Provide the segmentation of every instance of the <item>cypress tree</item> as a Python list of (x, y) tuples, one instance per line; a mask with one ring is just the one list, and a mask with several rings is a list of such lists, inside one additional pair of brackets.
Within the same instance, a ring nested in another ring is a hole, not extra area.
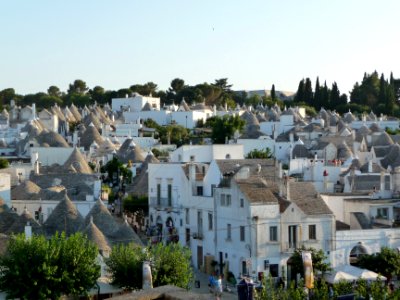
[(387, 82), (385, 81), (384, 74), (382, 73), (380, 78), (379, 87), (379, 97), (378, 95), (379, 104), (386, 104), (387, 100), (386, 102), (387, 94), (386, 96), (387, 88)]
[(310, 105), (312, 105), (313, 101), (313, 97), (312, 84), (310, 79), (308, 78), (306, 78), (304, 90), (304, 102), (305, 102)]
[(332, 88), (330, 92), (330, 107), (331, 109), (335, 109), (337, 106), (341, 104), (340, 101), (340, 92), (339, 90), (336, 82), (335, 81), (332, 85)]
[(276, 99), (276, 96), (275, 87), (273, 83), (271, 90), (271, 99), (274, 100)]
[(318, 110), (320, 110), (321, 106), (321, 93), (319, 81), (319, 77), (317, 77), (316, 81), (314, 94), (313, 103), (312, 103), (314, 107)]
[(330, 105), (329, 104), (329, 91), (327, 85), (325, 80), (324, 85), (321, 91), (321, 107), (325, 107), (325, 108), (329, 109)]
[(305, 98), (304, 100), (305, 85), (304, 80), (303, 78), (299, 83), (298, 89), (296, 94), (295, 99), (294, 97), (295, 102), (304, 102)]

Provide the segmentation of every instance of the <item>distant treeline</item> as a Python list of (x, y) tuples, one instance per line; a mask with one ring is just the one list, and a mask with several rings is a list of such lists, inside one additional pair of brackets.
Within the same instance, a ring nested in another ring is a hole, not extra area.
[[(0, 106), (7, 107), (13, 99), (17, 105), (25, 106), (35, 103), (38, 108), (47, 108), (55, 104), (62, 106), (69, 105), (73, 103), (78, 106), (90, 105), (96, 101), (100, 105), (111, 103), (110, 99), (129, 96), (136, 93), (146, 96), (150, 95), (161, 98), (161, 104), (178, 104), (184, 99), (188, 104), (203, 103), (208, 105), (227, 106), (231, 108), (244, 104), (256, 106), (260, 104), (270, 106), (277, 104), (283, 108), (284, 104), (275, 92), (275, 85), (271, 86), (270, 96), (253, 95), (249, 97), (246, 92), (236, 92), (232, 90), (232, 85), (228, 83), (228, 78), (216, 79), (214, 83), (202, 83), (195, 85), (187, 85), (183, 79), (176, 78), (171, 81), (170, 87), (166, 90), (159, 90), (157, 84), (150, 82), (143, 84), (135, 84), (127, 88), (122, 88), (118, 90), (106, 90), (100, 86), (89, 88), (84, 80), (78, 79), (70, 84), (66, 92), (62, 91), (56, 86), (50, 86), (46, 92), (39, 92), (35, 94), (19, 95), (12, 87), (0, 91)], [(325, 81), (322, 85), (317, 77), (314, 88), (309, 78), (301, 79), (292, 104), (308, 106), (308, 113), (314, 113), (322, 108), (334, 110), (340, 113), (351, 111), (357, 113), (373, 111), (378, 114), (382, 113), (400, 117), (400, 107), (399, 103), (400, 91), (400, 79), (394, 79), (391, 72), (389, 80), (375, 71), (370, 74), (365, 73), (361, 83), (355, 83), (349, 97), (340, 91), (336, 81), (329, 88)]]

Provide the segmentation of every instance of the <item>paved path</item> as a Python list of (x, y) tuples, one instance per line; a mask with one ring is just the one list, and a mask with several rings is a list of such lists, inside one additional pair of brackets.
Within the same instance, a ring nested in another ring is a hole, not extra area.
[[(210, 300), (214, 300), (217, 298), (211, 293), (210, 293), (208, 285), (208, 281), (209, 275), (208, 275), (197, 270), (195, 270), (195, 280), (199, 280), (200, 282), (200, 288), (193, 287), (190, 292), (192, 292), (200, 294), (206, 294), (210, 295)], [(233, 300), (237, 300), (238, 298), (236, 288), (231, 292), (228, 292), (224, 291), (222, 297), (219, 299), (224, 300), (228, 300), (232, 299)], [(225, 282), (223, 284), (225, 287)]]

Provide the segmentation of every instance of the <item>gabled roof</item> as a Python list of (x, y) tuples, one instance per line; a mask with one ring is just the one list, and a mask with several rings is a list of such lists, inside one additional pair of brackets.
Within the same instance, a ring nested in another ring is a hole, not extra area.
[(216, 164), (217, 164), (220, 171), (223, 176), (232, 176), (236, 174), (241, 168), (248, 167), (250, 172), (250, 176), (255, 175), (253, 176), (258, 176), (264, 179), (268, 182), (274, 182), (278, 180), (277, 176), (275, 164), (275, 160), (271, 159), (228, 159), (224, 160), (215, 160)]
[(251, 177), (245, 180), (235, 180), (240, 190), (246, 197), (250, 204), (278, 204), (278, 200), (273, 193), (268, 185), (266, 181), (258, 177)]
[(323, 200), (311, 182), (293, 182), (289, 181), (290, 197), (289, 201), (296, 204), (306, 215), (332, 215), (332, 212)]
[(305, 146), (300, 144), (296, 144), (298, 145), (295, 145), (292, 151), (292, 157), (295, 158), (308, 158), (310, 156), (309, 152)]

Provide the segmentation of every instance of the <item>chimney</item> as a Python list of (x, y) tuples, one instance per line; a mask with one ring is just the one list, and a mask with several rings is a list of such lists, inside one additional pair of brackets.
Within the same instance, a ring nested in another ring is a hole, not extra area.
[(26, 222), (28, 223), (25, 226), (25, 236), (26, 240), (31, 239), (32, 235), (32, 225), (31, 227), (30, 222)]
[(78, 132), (75, 130), (73, 134), (73, 140), (72, 138), (73, 146), (74, 147), (76, 147), (78, 143)]
[(190, 163), (189, 165), (188, 163), (189, 169), (189, 181), (192, 187), (192, 193), (193, 195), (195, 191), (196, 181), (196, 165), (194, 163)]
[(372, 160), (369, 160), (368, 163), (368, 173), (372, 173)]
[(380, 188), (381, 194), (385, 189), (385, 173), (382, 171), (381, 170), (380, 177)]
[(35, 120), (36, 118), (36, 105), (34, 102), (32, 105), (32, 119)]
[(290, 143), (293, 143), (294, 141), (294, 135), (291, 131), (289, 134), (289, 139)]

